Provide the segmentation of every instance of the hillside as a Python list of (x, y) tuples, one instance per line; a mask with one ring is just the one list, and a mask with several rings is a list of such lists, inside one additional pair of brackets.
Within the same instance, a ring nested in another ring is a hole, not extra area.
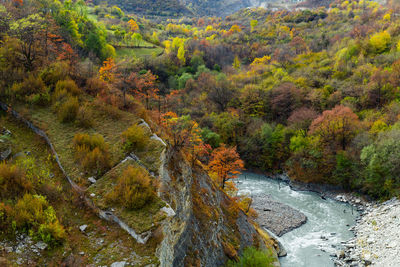
[[(301, 9), (243, 8), (261, 3), (237, 1), (195, 2), (94, 2), (46, 0), (7, 0), (0, 4), (0, 219), (1, 265), (110, 265), (114, 263), (138, 266), (240, 266), (249, 261), (267, 267), (279, 265), (276, 256), (284, 254), (278, 242), (267, 234), (256, 222), (260, 221), (280, 235), (306, 222), (306, 215), (261, 195), (274, 209), (253, 205), (252, 192), (239, 194), (238, 184), (244, 169), (277, 177), (285, 177), (285, 182), (319, 190), (321, 195), (313, 196), (323, 202), (335, 192), (358, 195), (370, 200), (383, 201), (400, 195), (400, 27), (399, 4), (394, 0), (384, 4), (374, 1), (329, 1), (306, 1), (313, 8)], [(329, 219), (335, 220), (344, 210), (334, 205), (335, 214)], [(278, 224), (285, 219), (289, 226)]]

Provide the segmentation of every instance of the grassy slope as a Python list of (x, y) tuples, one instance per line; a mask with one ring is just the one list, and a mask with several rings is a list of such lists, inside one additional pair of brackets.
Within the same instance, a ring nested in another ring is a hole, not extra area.
[(76, 133), (87, 133), (92, 134), (96, 133), (101, 134), (109, 145), (109, 149), (111, 156), (112, 165), (115, 165), (122, 160), (125, 156), (121, 137), (121, 133), (130, 126), (138, 122), (139, 118), (132, 114), (116, 110), (114, 111), (119, 115), (117, 120), (114, 115), (110, 114), (99, 105), (91, 106), (94, 117), (94, 126), (90, 129), (82, 128), (73, 123), (59, 123), (57, 116), (50, 108), (32, 107), (28, 107), (19, 105), (14, 107), (38, 126), (45, 131), (53, 143), (63, 165), (72, 179), (81, 184), (86, 185), (86, 178), (81, 168), (75, 161), (72, 141)]
[[(124, 231), (114, 224), (101, 220), (89, 210), (88, 211), (73, 192), (66, 180), (62, 175), (54, 161), (48, 161), (50, 151), (44, 141), (36, 135), (28, 128), (8, 116), (0, 118), (0, 125), (8, 129), (12, 132), (12, 136), (11, 140), (13, 153), (30, 151), (37, 164), (42, 167), (49, 168), (54, 175), (54, 180), (59, 183), (62, 188), (58, 196), (48, 196), (50, 204), (55, 208), (57, 215), (67, 232), (67, 240), (63, 245), (54, 249), (46, 250), (40, 255), (36, 255), (31, 248), (25, 249), (21, 255), (14, 252), (5, 255), (8, 261), (14, 262), (19, 258), (24, 259), (24, 264), (29, 265), (29, 260), (39, 265), (58, 266), (71, 253), (84, 265), (92, 263), (96, 265), (109, 265), (116, 261), (121, 261), (125, 259), (137, 266), (143, 266), (149, 263), (155, 263), (157, 260), (154, 255), (157, 242), (154, 238), (151, 238), (146, 245), (140, 245)], [(0, 236), (0, 242), (8, 246), (17, 244), (15, 241), (3, 240)], [(87, 223), (88, 227), (85, 234), (79, 232), (79, 226)], [(79, 255), (80, 252), (84, 252), (84, 255)]]

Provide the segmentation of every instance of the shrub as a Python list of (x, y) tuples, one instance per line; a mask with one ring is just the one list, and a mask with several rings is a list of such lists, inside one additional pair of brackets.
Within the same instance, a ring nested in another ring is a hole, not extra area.
[(81, 107), (80, 107), (77, 114), (76, 120), (79, 126), (83, 127), (88, 128), (92, 127), (94, 122), (93, 121), (93, 114), (91, 109), (86, 105)]
[(84, 170), (90, 173), (96, 173), (98, 174), (104, 171), (110, 167), (110, 162), (109, 157), (108, 146), (105, 142), (103, 137), (97, 134), (93, 135), (81, 134), (76, 134), (73, 141), (75, 149), (75, 154), (76, 160), (80, 163)]
[(11, 212), (11, 216), (13, 220), (14, 227), (19, 230), (27, 233), (35, 239), (43, 241), (50, 245), (55, 245), (62, 242), (66, 237), (64, 228), (57, 219), (56, 214), (52, 206), (50, 206), (44, 196), (37, 195), (25, 194), (22, 199), (18, 200)]
[(27, 192), (32, 191), (32, 184), (27, 180), (24, 172), (16, 166), (11, 164), (6, 163), (2, 162), (4, 163), (0, 163), (0, 196), (2, 199), (7, 198), (11, 198), (22, 195)]
[(226, 266), (229, 267), (241, 267), (246, 266), (267, 267), (272, 267), (276, 265), (274, 265), (275, 259), (273, 256), (271, 251), (265, 251), (257, 250), (256, 248), (252, 247), (248, 247), (244, 249), (243, 254), (237, 262), (235, 261), (230, 260), (228, 261)]
[(140, 209), (143, 207), (153, 199), (155, 192), (153, 187), (151, 184), (151, 179), (147, 173), (139, 169), (132, 166), (128, 166), (123, 173), (121, 177), (119, 177), (117, 184), (112, 192), (106, 196), (109, 202), (116, 202), (120, 204), (124, 207), (128, 209), (135, 210)]
[(63, 80), (67, 78), (68, 74), (69, 67), (67, 62), (65, 61), (58, 61), (54, 63), (53, 63), (42, 71), (40, 74), (41, 79), (45, 82), (45, 84), (53, 88), (56, 85), (57, 81)]
[(44, 83), (40, 77), (36, 77), (32, 74), (28, 75), (30, 76), (25, 77), (25, 79), (20, 83), (14, 83), (11, 89), (11, 94), (20, 100), (27, 100), (27, 97), (34, 94), (42, 94), (47, 92), (47, 88)]
[(78, 113), (79, 107), (79, 102), (77, 98), (78, 97), (68, 97), (64, 103), (61, 106), (58, 111), (58, 117), (61, 122), (73, 122), (76, 118)]
[(100, 91), (107, 90), (108, 86), (105, 82), (100, 79), (96, 77), (93, 77), (87, 80), (86, 89), (89, 94), (93, 95), (97, 95)]
[(46, 92), (42, 93), (33, 94), (27, 97), (26, 98), (27, 102), (31, 103), (30, 104), (42, 106), (47, 106), (50, 102), (50, 95), (47, 90)]
[(68, 93), (74, 96), (79, 96), (77, 95), (81, 94), (81, 91), (73, 80), (69, 79), (65, 80), (61, 80), (57, 82), (56, 87), (56, 92), (59, 91), (65, 90)]
[(122, 137), (124, 144), (124, 146), (127, 151), (136, 150), (140, 150), (144, 148), (149, 141), (149, 137), (145, 128), (143, 127), (138, 125), (134, 125), (130, 127), (127, 130), (122, 133)]
[(73, 140), (74, 145), (75, 147), (84, 146), (91, 150), (98, 148), (103, 151), (105, 151), (108, 149), (107, 145), (104, 140), (104, 139), (101, 135), (97, 134), (91, 135), (79, 133), (77, 134), (76, 134)]

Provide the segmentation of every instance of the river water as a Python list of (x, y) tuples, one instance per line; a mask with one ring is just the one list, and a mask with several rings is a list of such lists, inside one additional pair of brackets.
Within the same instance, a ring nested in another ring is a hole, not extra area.
[(318, 194), (312, 192), (294, 191), (284, 182), (271, 179), (265, 176), (247, 172), (239, 176), (238, 182), (239, 194), (258, 195), (270, 195), (275, 201), (286, 204), (303, 213), (307, 216), (307, 223), (296, 229), (278, 238), (288, 253), (286, 257), (280, 257), (281, 267), (326, 267), (335, 266), (329, 254), (336, 254), (336, 248), (341, 248), (341, 241), (346, 241), (354, 236), (348, 229), (355, 224), (355, 220), (358, 214), (350, 205), (329, 199), (325, 200), (321, 198)]

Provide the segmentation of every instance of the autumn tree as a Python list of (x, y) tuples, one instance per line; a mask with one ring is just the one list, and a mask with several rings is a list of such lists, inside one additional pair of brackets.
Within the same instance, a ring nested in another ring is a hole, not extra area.
[(135, 20), (131, 19), (128, 21), (128, 23), (130, 26), (130, 28), (131, 32), (135, 32), (139, 30), (139, 27)]
[(308, 128), (309, 128), (314, 119), (316, 119), (318, 115), (313, 109), (306, 107), (301, 107), (301, 108), (294, 110), (288, 119), (288, 125), (295, 130), (300, 131), (304, 137), (305, 136), (306, 136)]
[(293, 84), (286, 82), (273, 89), (270, 93), (271, 108), (273, 119), (278, 122), (282, 123), (286, 121), (288, 117), (296, 107), (300, 104), (302, 99), (300, 90)]
[(239, 154), (236, 150), (236, 147), (228, 147), (223, 144), (221, 146), (213, 151), (211, 155), (211, 159), (209, 163), (208, 167), (210, 171), (216, 173), (220, 180), (222, 189), (224, 189), (226, 181), (232, 179), (237, 178), (237, 175), (241, 173), (240, 170), (244, 169), (244, 162), (240, 158)]
[(190, 119), (190, 116), (178, 116), (173, 112), (168, 112), (162, 115), (162, 124), (165, 128), (170, 137), (168, 141), (172, 147), (173, 151), (178, 151), (185, 148), (191, 148), (192, 152), (196, 146), (200, 146), (202, 143), (200, 136), (200, 129), (197, 123)]
[(112, 58), (108, 58), (105, 62), (104, 60), (102, 67), (100, 67), (99, 72), (100, 79), (106, 82), (111, 83), (115, 81), (116, 66), (114, 61)]
[(145, 103), (147, 109), (150, 109), (150, 100), (158, 98), (158, 89), (156, 85), (157, 76), (151, 73), (150, 69), (147, 73), (141, 74), (134, 72), (132, 72), (128, 78), (128, 83), (130, 87), (125, 89), (124, 96), (126, 90), (132, 93)]
[(310, 133), (318, 136), (321, 138), (321, 142), (330, 147), (333, 153), (339, 148), (345, 150), (348, 145), (358, 131), (361, 125), (358, 116), (348, 107), (339, 105), (331, 110), (326, 110), (318, 117), (313, 121), (310, 127)]

